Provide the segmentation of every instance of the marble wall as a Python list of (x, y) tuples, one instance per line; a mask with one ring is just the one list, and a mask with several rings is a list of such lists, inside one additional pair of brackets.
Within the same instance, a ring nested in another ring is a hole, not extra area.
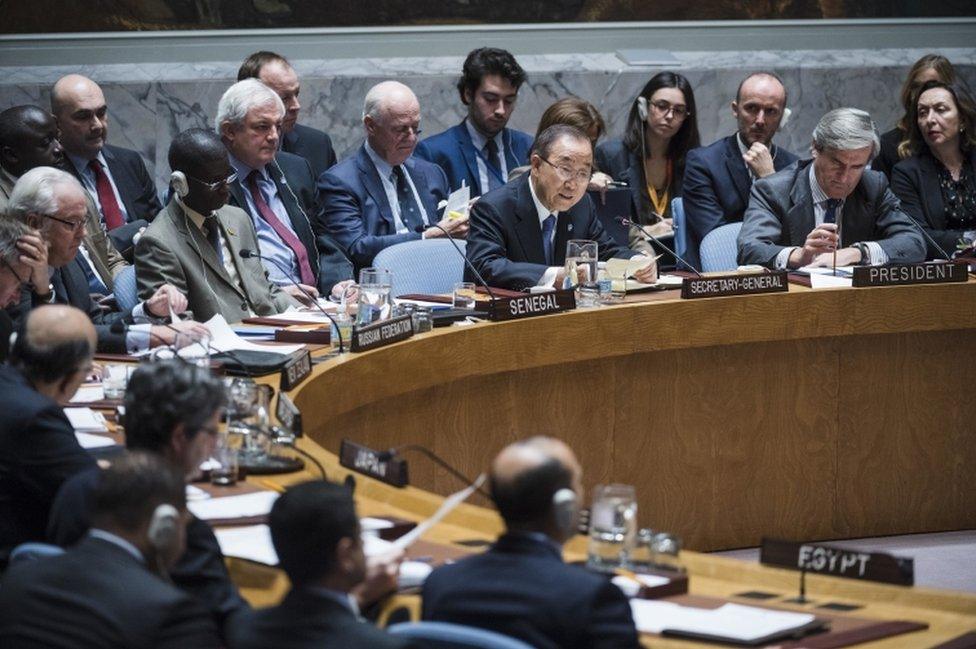
[[(678, 71), (687, 76), (695, 89), (700, 133), (705, 144), (734, 130), (729, 104), (741, 79), (750, 71), (769, 68), (782, 76), (788, 88), (793, 116), (776, 141), (794, 152), (806, 152), (813, 126), (828, 109), (853, 105), (871, 112), (881, 130), (888, 130), (900, 114), (896, 99), (907, 68), (925, 51), (919, 50), (676, 52)], [(105, 93), (110, 110), (109, 142), (140, 151), (155, 174), (159, 189), (165, 190), (167, 172), (166, 155), (171, 138), (186, 127), (211, 126), (219, 97), (236, 77), (237, 62), (207, 62), (192, 65), (120, 64), (94, 66), (0, 68), (0, 110), (26, 102), (48, 106), (50, 85), (63, 74), (80, 71), (99, 82)], [(411, 86), (421, 100), (424, 135), (434, 134), (458, 122), (465, 113), (454, 88), (462, 57), (430, 57), (424, 58), (311, 60), (292, 61), (302, 78), (302, 122), (330, 133), (340, 158), (355, 150), (362, 141), (361, 106), (366, 90), (376, 82), (393, 77)], [(633, 96), (658, 69), (626, 66), (614, 54), (526, 55), (518, 58), (530, 76), (510, 125), (532, 133), (543, 110), (553, 101), (571, 93), (590, 101), (603, 112), (611, 137), (621, 133)], [(940, 51), (953, 61), (964, 79), (976, 88), (976, 49), (948, 49)]]

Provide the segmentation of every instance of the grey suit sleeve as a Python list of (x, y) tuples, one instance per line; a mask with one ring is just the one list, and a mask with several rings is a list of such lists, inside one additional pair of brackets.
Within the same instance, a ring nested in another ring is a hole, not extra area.
[(138, 241), (135, 254), (137, 285), (139, 297), (144, 300), (150, 298), (161, 284), (171, 284), (185, 295), (189, 294), (186, 278), (182, 271), (182, 266), (167, 245), (149, 235), (144, 234)]
[(785, 246), (781, 244), (783, 232), (783, 225), (780, 214), (783, 209), (775, 200), (768, 188), (768, 184), (758, 180), (752, 187), (749, 204), (745, 212), (742, 226), (737, 240), (738, 250), (738, 262), (741, 265), (755, 264), (774, 269), (776, 257)]
[(924, 239), (911, 219), (902, 210), (899, 200), (892, 192), (885, 179), (878, 204), (874, 212), (877, 216), (875, 226), (878, 237), (877, 242), (888, 256), (890, 262), (898, 262), (909, 263), (925, 261), (926, 255), (926, 245)]

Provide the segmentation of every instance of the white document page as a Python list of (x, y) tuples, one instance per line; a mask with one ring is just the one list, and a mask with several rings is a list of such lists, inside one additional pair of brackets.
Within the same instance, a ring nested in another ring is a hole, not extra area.
[(450, 218), (453, 211), (461, 216), (455, 218), (464, 218), (468, 216), (469, 209), (468, 205), (470, 201), (470, 187), (465, 185), (450, 194), (444, 205), (443, 215)]
[(108, 432), (104, 416), (98, 412), (86, 407), (80, 407), (76, 408), (65, 408), (64, 412), (72, 426), (76, 431), (87, 432)]
[(853, 266), (837, 267), (835, 276), (833, 268), (806, 266), (798, 270), (809, 275), (811, 282), (811, 288), (816, 289), (822, 288), (845, 287), (851, 287), (853, 276)]
[(747, 642), (796, 628), (812, 622), (815, 617), (810, 614), (779, 611), (728, 603), (716, 609), (706, 609), (684, 606), (670, 602), (655, 600), (631, 599), (630, 603), (635, 624), (639, 631), (659, 634), (666, 630), (712, 635)]
[(274, 501), (279, 497), (279, 493), (274, 491), (261, 491), (242, 495), (222, 497), (215, 497), (204, 500), (189, 502), (187, 508), (198, 518), (204, 520), (244, 518), (269, 514)]
[(90, 434), (88, 433), (75, 431), (75, 435), (80, 445), (83, 449), (92, 449), (113, 446), (116, 444), (112, 438), (101, 435)]
[(72, 403), (90, 403), (96, 401), (104, 400), (104, 391), (101, 384), (97, 384), (95, 385), (84, 385), (80, 387), (70, 401)]
[(278, 566), (278, 558), (274, 549), (269, 526), (264, 524), (227, 528), (219, 528), (214, 530), (215, 535), (222, 552), (226, 556), (244, 559), (271, 566)]
[(428, 519), (422, 522), (409, 532), (393, 542), (394, 546), (404, 550), (410, 546), (432, 527), (470, 496), (485, 482), (487, 476), (483, 472), (472, 485), (447, 497), (435, 513)]

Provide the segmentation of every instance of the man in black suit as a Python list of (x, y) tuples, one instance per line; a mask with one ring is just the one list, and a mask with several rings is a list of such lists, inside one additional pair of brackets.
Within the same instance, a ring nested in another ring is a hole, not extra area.
[[(466, 252), (468, 258), (490, 285), (518, 290), (536, 286), (563, 287), (566, 244), (571, 239), (588, 239), (598, 242), (598, 254), (601, 260), (617, 257), (631, 258), (642, 254), (617, 245), (604, 228), (586, 191), (592, 169), (593, 156), (591, 142), (582, 131), (568, 125), (555, 125), (548, 128), (535, 139), (530, 159), (530, 173), (482, 196), (472, 207)], [(657, 275), (656, 264), (651, 263), (634, 276), (640, 281), (653, 282)]]
[(322, 647), (397, 649), (411, 646), (406, 642), (387, 635), (360, 618), (356, 599), (349, 593), (367, 577), (367, 570), (359, 521), (351, 494), (346, 487), (322, 481), (314, 481), (291, 487), (273, 505), (269, 521), (273, 543), (280, 563), (292, 583), (292, 589), (279, 606), (252, 612), (235, 621), (229, 645), (234, 649), (318, 649)]
[(52, 88), (51, 97), (52, 112), (57, 119), (68, 168), (83, 184), (94, 200), (104, 223), (118, 250), (125, 255), (131, 251), (133, 236), (150, 221), (161, 209), (154, 182), (139, 152), (107, 144), (108, 123), (106, 102), (101, 89), (95, 82), (81, 75), (71, 74), (59, 79)]
[[(127, 383), (124, 423), (127, 451), (151, 453), (160, 457), (189, 482), (199, 476), (201, 463), (212, 454), (226, 397), (222, 381), (208, 371), (179, 360), (169, 360), (140, 366)], [(175, 586), (194, 596), (211, 611), (219, 628), (225, 629), (236, 614), (248, 608), (229, 576), (222, 554), (210, 524), (188, 514), (185, 550), (168, 573)], [(77, 474), (62, 486), (51, 509), (47, 535), (49, 541), (65, 547), (72, 545), (85, 535), (90, 527), (96, 489), (102, 470), (94, 469)]]
[(323, 131), (296, 123), (302, 106), (299, 101), (300, 81), (296, 72), (286, 58), (276, 53), (267, 51), (260, 51), (252, 54), (243, 62), (238, 72), (238, 81), (250, 78), (257, 78), (279, 95), (285, 107), (285, 113), (281, 126), (281, 150), (301, 157), (308, 161), (316, 178), (336, 163), (337, 159), (330, 136)]
[(42, 540), (49, 511), (58, 489), (66, 479), (77, 473), (95, 466), (94, 461), (79, 445), (72, 427), (63, 410), (92, 368), (92, 358), (96, 341), (94, 328), (83, 312), (69, 306), (46, 306), (35, 310), (19, 325), (17, 338), (10, 351), (9, 364), (0, 366), (0, 438), (0, 568), (5, 564), (10, 551), (21, 542)]
[(637, 648), (639, 643), (628, 600), (621, 590), (604, 575), (562, 562), (562, 545), (576, 533), (581, 486), (581, 469), (572, 451), (558, 439), (535, 437), (505, 447), (493, 462), (490, 481), (492, 498), (505, 523), (506, 531), (488, 551), (436, 569), (427, 577), (422, 594), (424, 619), (479, 627), (517, 638), (539, 649), (608, 648)]
[(18, 323), (35, 306), (54, 303), (69, 304), (87, 313), (96, 327), (99, 352), (118, 353), (135, 352), (161, 343), (172, 344), (178, 331), (202, 333), (206, 331), (203, 325), (186, 320), (166, 326), (151, 324), (136, 324), (126, 330), (125, 322), (169, 317), (171, 306), (175, 313), (181, 313), (187, 309), (186, 297), (171, 285), (160, 286), (149, 299), (129, 311), (104, 311), (91, 298), (79, 248), (86, 235), (87, 204), (84, 190), (78, 181), (67, 172), (48, 167), (35, 167), (21, 176), (14, 188), (7, 207), (7, 215), (26, 224), (40, 233), (44, 245), (31, 245), (22, 249), (31, 268), (31, 275), (22, 292), (20, 302), (7, 311), (13, 321)]
[(279, 151), (280, 134), (278, 126), (286, 114), (284, 104), (274, 91), (257, 79), (246, 79), (231, 86), (223, 95), (217, 109), (216, 128), (228, 150), (230, 162), (236, 173), (236, 181), (229, 184), (230, 196), (228, 204), (241, 208), (249, 214), (258, 238), (262, 260), (271, 280), (298, 302), (309, 303), (306, 293), (317, 297), (320, 286), (325, 293), (332, 291), (338, 296), (351, 285), (352, 265), (338, 246), (326, 235), (316, 238), (310, 220), (318, 211), (315, 178), (308, 162), (299, 156)]
[(94, 493), (93, 526), (86, 536), (63, 555), (14, 565), (9, 569), (0, 585), (0, 645), (10, 649), (25, 649), (29, 647), (70, 648), (218, 648), (216, 629), (206, 610), (190, 596), (166, 581), (165, 573), (180, 554), (185, 541), (186, 496), (184, 483), (179, 472), (158, 458), (144, 453), (118, 459), (102, 475)]

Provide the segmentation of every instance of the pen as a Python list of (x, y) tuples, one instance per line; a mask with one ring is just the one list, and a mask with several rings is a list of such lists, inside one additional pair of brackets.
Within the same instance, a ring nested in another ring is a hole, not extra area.
[(285, 493), (285, 488), (275, 483), (268, 480), (258, 479), (258, 484), (268, 489), (281, 493)]

